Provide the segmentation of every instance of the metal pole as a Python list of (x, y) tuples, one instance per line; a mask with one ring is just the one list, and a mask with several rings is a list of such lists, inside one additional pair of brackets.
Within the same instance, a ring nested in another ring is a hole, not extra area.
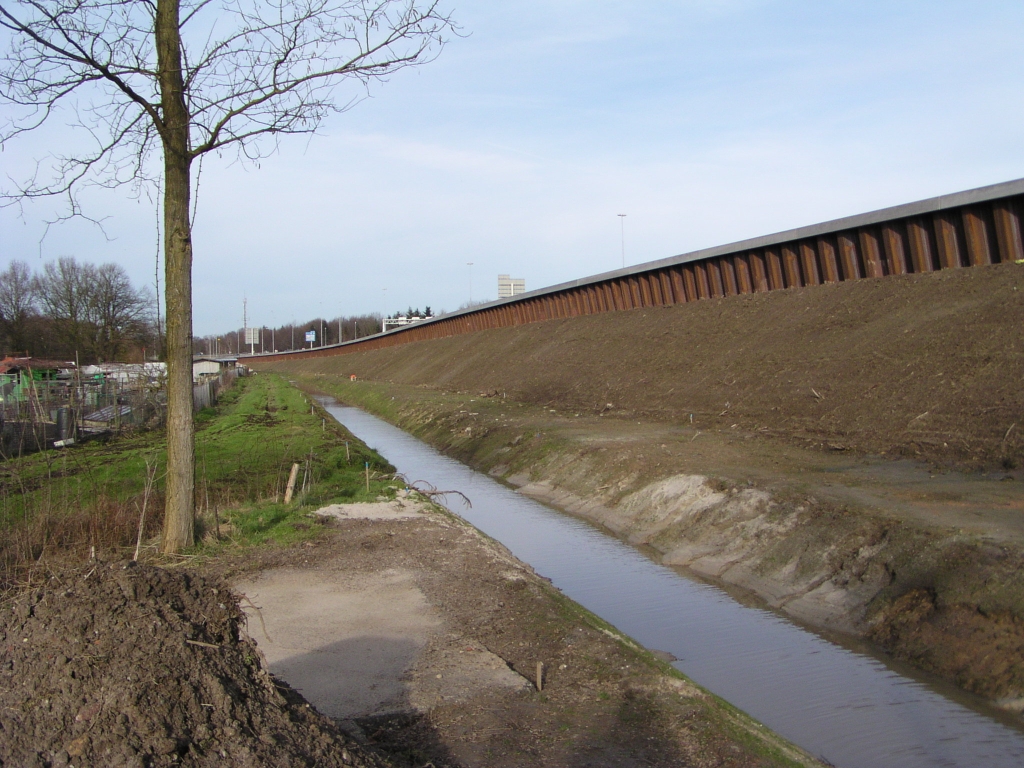
[(468, 262), (467, 265), (469, 268), (469, 304), (472, 305), (472, 270), (473, 262)]

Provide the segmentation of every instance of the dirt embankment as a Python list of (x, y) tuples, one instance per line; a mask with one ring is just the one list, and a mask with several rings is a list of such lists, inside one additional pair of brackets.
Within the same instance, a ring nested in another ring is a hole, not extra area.
[[(1011, 709), (1024, 709), (1024, 505), (1019, 466), (1024, 448), (1024, 334), (1024, 268), (1013, 264), (701, 302), (657, 310), (640, 310), (502, 329), (375, 352), (272, 365), (370, 409), (464, 460), (660, 553), (664, 561), (750, 590), (768, 602), (811, 624), (868, 636), (888, 651)], [(337, 374), (371, 379), (376, 385), (341, 384)]]
[(261, 663), (259, 651), (243, 630), (245, 618), (227, 586), (200, 576), (141, 565), (93, 563), (86, 567), (63, 569), (48, 575), (37, 588), (25, 590), (0, 611), (0, 765), (51, 768), (63, 766), (365, 766), (387, 766), (386, 762), (365, 751), (285, 685), (273, 679)]
[(733, 428), (783, 439), (794, 444), (918, 458), (946, 466), (997, 469), (1017, 467), (1024, 453), (1024, 265), (1007, 264), (708, 300), (664, 308), (617, 312), (475, 333), (373, 352), (269, 364), (274, 369), (308, 373), (355, 374), (362, 378), (473, 393), (496, 392), (513, 400), (591, 414), (606, 412), (665, 423), (694, 425), (699, 429)]

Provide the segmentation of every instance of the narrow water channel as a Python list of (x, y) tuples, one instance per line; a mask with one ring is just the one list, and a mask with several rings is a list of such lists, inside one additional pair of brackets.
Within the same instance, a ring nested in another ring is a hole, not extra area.
[(457, 489), (471, 498), (471, 509), (454, 496), (448, 499), (451, 509), (500, 542), (573, 599), (646, 646), (670, 652), (679, 659), (674, 665), (683, 673), (806, 750), (842, 768), (1024, 767), (1024, 732), (948, 698), (933, 687), (899, 674), (873, 657), (846, 649), (795, 625), (775, 613), (741, 605), (723, 591), (654, 562), (635, 549), (595, 527), (522, 496), (485, 475), (443, 455), (417, 439), (367, 413), (322, 400), (330, 414), (389, 460), (409, 481), (423, 480), (442, 490)]

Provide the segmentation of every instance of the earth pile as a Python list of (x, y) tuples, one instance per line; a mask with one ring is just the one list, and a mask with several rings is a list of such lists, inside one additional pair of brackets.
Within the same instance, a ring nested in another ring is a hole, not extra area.
[(23, 591), (0, 610), (0, 766), (224, 766), (387, 766), (383, 760), (362, 750), (293, 691), (270, 675), (256, 646), (245, 631), (246, 617), (228, 588), (195, 574), (130, 563), (114, 563), (54, 572), (39, 586)]

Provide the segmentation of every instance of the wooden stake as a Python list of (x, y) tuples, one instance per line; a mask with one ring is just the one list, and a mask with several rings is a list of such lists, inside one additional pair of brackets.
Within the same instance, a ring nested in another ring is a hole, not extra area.
[(543, 662), (538, 661), (536, 664), (536, 686), (539, 693), (543, 690), (543, 671), (544, 667)]
[(348, 463), (351, 463), (351, 460), (349, 446), (349, 442), (345, 440), (346, 454), (346, 459)]
[(367, 493), (369, 493), (370, 487), (369, 467), (369, 463), (365, 462), (366, 489)]
[(286, 505), (290, 504), (293, 494), (299, 468), (299, 463), (293, 463), (290, 473), (286, 488), (284, 503)]
[(146, 477), (143, 504), (140, 513), (140, 518), (136, 546), (133, 561), (138, 561), (140, 553), (146, 512), (149, 497), (154, 483), (156, 470), (156, 462), (151, 467), (149, 459), (146, 459)]

